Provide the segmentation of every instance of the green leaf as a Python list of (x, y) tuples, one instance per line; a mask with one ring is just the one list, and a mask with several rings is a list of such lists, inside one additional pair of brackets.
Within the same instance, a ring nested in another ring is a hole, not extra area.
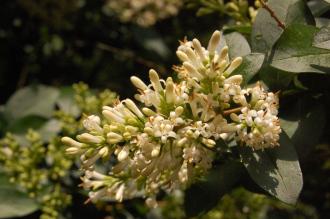
[(315, 35), (314, 39), (313, 46), (320, 48), (326, 49), (330, 50), (330, 27), (324, 27)]
[(238, 74), (244, 75), (243, 76), (244, 82), (243, 82), (245, 85), (248, 84), (251, 79), (258, 73), (261, 68), (264, 61), (264, 54), (258, 53), (252, 53), (243, 57), (243, 61), (241, 65), (232, 73), (233, 75)]
[[(282, 34), (283, 30), (265, 9), (261, 8), (258, 12), (258, 14), (252, 28), (251, 41), (251, 45), (253, 53), (254, 52), (266, 53), (270, 51), (273, 46)], [(293, 23), (298, 23), (313, 24), (314, 22), (312, 15), (304, 0), (289, 0), (283, 1), (273, 0), (269, 0), (267, 3), (268, 5), (274, 12), (279, 19), (283, 23), (287, 26)]]
[(327, 3), (321, 0), (313, 0), (308, 2), (308, 5), (311, 11), (314, 16), (320, 16), (326, 12), (330, 9), (330, 4)]
[(320, 138), (324, 132), (324, 128), (326, 123), (326, 113), (323, 105), (319, 104), (314, 101), (310, 99), (305, 98), (301, 98), (295, 103), (287, 106), (287, 110), (283, 112), (281, 117), (280, 122), (282, 129), (287, 133), (294, 145), (300, 158), (305, 157), (313, 149), (315, 145), (319, 142)]
[(57, 98), (56, 104), (58, 105), (59, 109), (66, 113), (67, 113), (75, 117), (79, 116), (81, 114), (81, 110), (80, 109), (76, 103), (74, 97), (75, 93), (73, 88), (71, 87), (62, 87), (60, 90), (60, 94), (58, 100)]
[(285, 23), (288, 27), (288, 25), (297, 24), (304, 24), (315, 25), (315, 22), (314, 17), (311, 11), (306, 3), (306, 1), (302, 0), (298, 0), (296, 1), (292, 1), (292, 4), (289, 6), (288, 11), (285, 19)]
[(277, 91), (285, 89), (290, 83), (294, 77), (294, 76), (292, 73), (280, 70), (267, 65), (268, 66), (263, 67), (259, 74), (260, 79), (267, 85), (270, 90)]
[(15, 185), (9, 183), (7, 178), (4, 174), (0, 172), (0, 218), (22, 217), (32, 213), (39, 209), (40, 206), (32, 199), (28, 197), (27, 193), (22, 192), (15, 187)]
[(315, 18), (316, 22), (316, 27), (320, 28), (325, 27), (330, 27), (330, 19), (324, 18)]
[(233, 26), (223, 27), (223, 33), (226, 34), (233, 32), (238, 32), (242, 34), (250, 36), (252, 31), (252, 27), (249, 25), (244, 26), (242, 25), (235, 25)]
[(33, 115), (48, 118), (52, 115), (54, 110), (56, 99), (58, 98), (59, 94), (58, 90), (54, 88), (42, 85), (32, 86), (26, 87), (17, 91), (9, 100), (6, 105), (5, 112), (11, 123), (13, 119), (17, 119), (22, 118), (29, 115)]
[(303, 185), (302, 175), (297, 155), (295, 149), (288, 136), (283, 132), (280, 137), (280, 146), (275, 148), (255, 151), (248, 147), (241, 147), (239, 150), (243, 163), (252, 179), (262, 188), (270, 194), (282, 201), (289, 204), (295, 204), (297, 200)]
[(276, 44), (274, 48), (274, 53), (271, 62), (271, 66), (279, 69), (285, 71), (297, 73), (307, 72), (322, 73), (326, 73), (318, 67), (330, 68), (330, 50), (323, 49), (314, 47), (312, 45), (314, 38), (314, 36), (318, 31), (317, 27), (305, 25), (297, 24), (291, 26), (286, 28), (286, 29)]
[(194, 184), (189, 188), (185, 192), (184, 205), (186, 216), (190, 217), (199, 215), (204, 213), (210, 210), (218, 203), (222, 196), (229, 192), (239, 181), (240, 177), (242, 173), (242, 166), (239, 162), (229, 161), (222, 165), (214, 168), (212, 170), (204, 181)]
[(229, 50), (229, 55), (230, 59), (232, 59), (236, 57), (241, 56), (241, 57), (247, 55), (251, 53), (251, 50), (249, 45), (247, 41), (243, 35), (237, 32), (235, 32), (228, 34), (224, 35), (226, 42), (226, 43), (230, 49)]
[(16, 134), (21, 134), (25, 135), (29, 128), (30, 129), (38, 130), (40, 128), (46, 123), (47, 119), (46, 119), (42, 117), (33, 115), (30, 115), (13, 121), (8, 127), (6, 131)]
[(44, 142), (48, 142), (53, 138), (59, 134), (62, 129), (62, 127), (61, 122), (55, 119), (50, 119), (52, 120), (47, 121), (44, 125), (37, 130), (41, 137)]

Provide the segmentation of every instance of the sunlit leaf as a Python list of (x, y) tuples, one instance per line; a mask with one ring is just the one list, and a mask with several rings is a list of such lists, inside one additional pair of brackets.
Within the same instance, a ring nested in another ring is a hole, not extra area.
[(242, 171), (242, 167), (239, 163), (232, 161), (233, 162), (229, 162), (217, 167), (212, 170), (204, 181), (194, 184), (189, 188), (185, 191), (184, 205), (185, 211), (187, 216), (190, 217), (199, 215), (208, 211), (215, 207), (216, 205), (222, 197), (224, 195), (230, 191), (239, 181)]
[(39, 209), (40, 206), (32, 199), (25, 193), (17, 189), (15, 185), (9, 183), (6, 176), (2, 173), (0, 171), (0, 218), (5, 218), (20, 217), (25, 216), (34, 212)]
[(302, 175), (296, 151), (288, 136), (284, 133), (282, 133), (280, 139), (280, 146), (275, 148), (255, 151), (248, 147), (241, 147), (239, 151), (243, 162), (251, 178), (262, 188), (270, 194), (282, 201), (289, 204), (295, 204), (298, 198), (303, 185)]
[(9, 100), (6, 105), (5, 112), (10, 123), (14, 119), (18, 119), (30, 115), (39, 116), (43, 117), (48, 118), (53, 115), (56, 99), (58, 98), (59, 94), (58, 90), (54, 88), (42, 85), (32, 86), (26, 87), (17, 91)]
[(291, 26), (287, 28), (280, 38), (276, 44), (274, 48), (274, 54), (270, 65), (281, 70), (290, 72), (299, 73), (305, 72), (326, 73), (319, 67), (330, 68), (330, 50), (318, 48), (312, 45), (314, 37), (318, 30), (316, 27), (305, 25), (297, 24)]

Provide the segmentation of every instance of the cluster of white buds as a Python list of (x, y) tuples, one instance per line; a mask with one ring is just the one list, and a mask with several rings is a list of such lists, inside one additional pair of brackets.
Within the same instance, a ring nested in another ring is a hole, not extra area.
[(145, 27), (153, 25), (159, 20), (164, 19), (168, 17), (176, 15), (180, 9), (183, 4), (183, 0), (119, 0), (121, 1), (115, 0), (107, 0), (104, 8), (106, 13), (113, 13), (119, 17), (122, 22), (132, 22), (136, 23), (141, 26)]
[[(244, 89), (240, 86), (243, 80), (241, 75), (233, 73), (242, 62), (242, 58), (238, 57), (230, 61), (227, 46), (220, 46), (221, 32), (215, 31), (210, 40), (206, 50), (197, 39), (182, 42), (177, 51), (177, 55), (183, 64), (174, 68), (179, 76), (177, 82), (170, 77), (165, 80), (160, 79), (156, 71), (150, 69), (149, 76), (151, 84), (147, 85), (137, 77), (133, 76), (131, 80), (139, 92), (134, 96), (144, 107), (140, 108), (130, 99), (123, 100), (112, 107), (104, 106), (102, 113), (105, 119), (101, 121), (99, 117), (93, 115), (86, 118), (83, 124), (87, 132), (77, 136), (77, 141), (66, 136), (61, 140), (68, 146), (67, 153), (80, 155), (85, 174), (82, 179), (84, 188), (92, 189), (90, 200), (97, 200), (102, 197), (120, 201), (138, 196), (147, 197), (146, 203), (151, 206), (156, 206), (156, 195), (161, 189), (168, 192), (184, 188), (201, 176), (211, 167), (215, 156), (214, 150), (217, 141), (221, 139), (226, 142), (236, 141), (238, 145), (243, 145), (258, 149), (277, 146), (281, 130), (277, 115), (278, 99), (276, 94), (266, 92), (259, 83), (250, 88)], [(111, 164), (110, 172), (101, 174), (96, 171), (96, 164), (99, 159), (108, 160)]]

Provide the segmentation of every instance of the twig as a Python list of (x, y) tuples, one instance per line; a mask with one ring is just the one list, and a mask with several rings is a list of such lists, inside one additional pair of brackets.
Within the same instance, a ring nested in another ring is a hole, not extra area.
[(21, 73), (20, 71), (19, 79), (16, 86), (18, 88), (16, 89), (22, 88), (25, 84), (28, 77), (29, 72), (28, 69), (27, 65), (24, 65), (22, 68)]
[(260, 0), (260, 2), (263, 8), (268, 11), (272, 18), (274, 18), (274, 19), (277, 23), (280, 28), (284, 29), (286, 28), (283, 22), (277, 17), (275, 13), (264, 1), (265, 0)]
[(166, 70), (155, 63), (149, 60), (147, 60), (141, 57), (137, 56), (132, 51), (119, 48), (106, 44), (98, 42), (96, 46), (100, 49), (106, 51), (108, 51), (115, 54), (119, 54), (123, 57), (130, 59), (134, 59), (136, 62), (146, 66), (146, 67), (151, 68), (152, 68), (158, 71), (158, 73), (163, 74), (167, 71)]
[(240, 107), (236, 108), (224, 111), (223, 114), (226, 115), (230, 115), (231, 113), (235, 113), (240, 111), (243, 107)]

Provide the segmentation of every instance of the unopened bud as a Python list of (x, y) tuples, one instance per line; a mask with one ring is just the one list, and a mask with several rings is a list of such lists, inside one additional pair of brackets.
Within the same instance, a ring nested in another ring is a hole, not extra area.
[(159, 76), (158, 75), (156, 71), (152, 69), (149, 72), (149, 77), (152, 84), (155, 90), (155, 91), (159, 92), (163, 90), (163, 88), (160, 82)]
[(82, 134), (77, 136), (77, 139), (82, 142), (86, 143), (95, 144), (99, 144), (103, 142), (104, 140), (105, 139), (101, 136), (95, 136), (88, 133), (84, 133)]
[(209, 52), (210, 56), (214, 56), (215, 51), (219, 43), (220, 43), (221, 33), (220, 31), (215, 31), (212, 35), (208, 45), (208, 48), (207, 48)]
[(166, 82), (166, 102), (169, 103), (174, 103), (175, 99), (175, 96), (174, 85), (171, 77), (169, 77)]
[(193, 39), (193, 42), (192, 40), (194, 48), (197, 53), (202, 61), (206, 60), (206, 59), (203, 49), (199, 40), (197, 39)]
[(118, 161), (120, 162), (124, 160), (128, 157), (129, 153), (129, 151), (128, 147), (123, 147), (123, 148), (119, 153), (117, 157)]
[(210, 148), (213, 148), (216, 144), (216, 142), (215, 141), (211, 139), (207, 139), (203, 138), (202, 141), (203, 144)]
[(181, 61), (184, 62), (189, 60), (187, 55), (183, 52), (179, 50), (176, 52), (176, 54)]
[(120, 135), (114, 132), (109, 132), (107, 135), (107, 142), (110, 144), (115, 144), (121, 142), (123, 139), (124, 138)]
[(143, 118), (144, 117), (142, 113), (138, 108), (134, 102), (130, 99), (127, 99), (123, 101), (128, 109), (132, 111), (134, 114), (140, 118)]
[(154, 111), (150, 109), (145, 107), (145, 108), (142, 109), (142, 111), (146, 116), (150, 117), (151, 116), (155, 116), (156, 115), (156, 111), (155, 113)]
[(77, 141), (76, 141), (69, 137), (64, 137), (61, 139), (62, 143), (63, 143), (68, 146), (79, 148), (80, 148), (84, 145), (83, 144)]
[(147, 86), (142, 80), (135, 76), (132, 76), (130, 79), (134, 86), (141, 90), (147, 90), (148, 88)]
[(226, 74), (227, 76), (231, 74), (237, 67), (241, 65), (243, 59), (241, 58), (243, 57), (236, 57), (231, 63), (227, 70), (226, 69)]

